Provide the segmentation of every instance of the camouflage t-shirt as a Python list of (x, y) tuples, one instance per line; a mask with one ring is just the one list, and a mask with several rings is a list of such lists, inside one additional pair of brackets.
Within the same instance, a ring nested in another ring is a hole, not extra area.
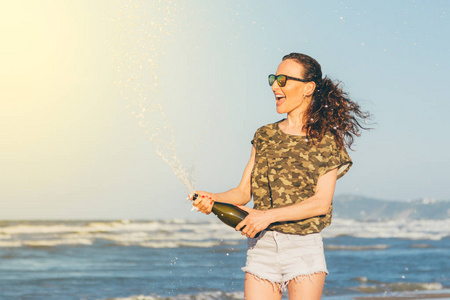
[[(333, 135), (329, 131), (317, 145), (310, 145), (305, 136), (290, 135), (281, 131), (278, 122), (260, 127), (256, 132), (252, 143), (256, 150), (256, 158), (252, 173), (252, 193), (255, 209), (266, 210), (288, 206), (302, 201), (313, 196), (315, 192), (318, 178), (334, 168), (338, 168), (338, 179), (346, 173), (352, 164), (350, 157), (344, 148), (338, 149)], [(327, 214), (302, 220), (272, 223), (267, 229), (286, 233), (304, 235), (319, 232), (331, 223), (332, 204)]]

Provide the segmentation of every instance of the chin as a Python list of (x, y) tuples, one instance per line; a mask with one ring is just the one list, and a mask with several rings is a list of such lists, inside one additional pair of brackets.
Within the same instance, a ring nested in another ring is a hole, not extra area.
[(279, 107), (276, 107), (276, 110), (278, 114), (285, 114), (286, 112), (283, 108)]

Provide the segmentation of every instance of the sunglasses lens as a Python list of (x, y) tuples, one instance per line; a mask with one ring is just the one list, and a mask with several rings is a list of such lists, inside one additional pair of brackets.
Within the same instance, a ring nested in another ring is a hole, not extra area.
[(269, 75), (268, 77), (269, 85), (272, 86), (275, 80), (275, 76), (273, 75)]
[(287, 80), (286, 76), (282, 75), (278, 75), (277, 78), (277, 82), (280, 87), (284, 87), (286, 84), (286, 80)]

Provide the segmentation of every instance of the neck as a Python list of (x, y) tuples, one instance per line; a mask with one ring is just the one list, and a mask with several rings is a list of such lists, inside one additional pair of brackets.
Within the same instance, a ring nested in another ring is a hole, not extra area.
[(303, 127), (303, 120), (302, 122), (303, 115), (297, 115), (287, 114), (287, 117), (285, 121), (285, 126), (292, 129), (300, 129), (300, 131)]
[(304, 125), (302, 119), (303, 118), (303, 114), (296, 114), (289, 113), (286, 119), (282, 122), (281, 127), (283, 132), (293, 135), (300, 135), (298, 136), (306, 135), (306, 131), (302, 130)]
[(288, 126), (291, 128), (297, 128), (301, 130), (303, 127), (304, 123), (303, 123), (305, 111), (306, 111), (311, 101), (311, 97), (304, 97), (302, 103), (295, 109), (287, 113), (286, 124)]
[(305, 125), (303, 121), (305, 112), (311, 100), (310, 98), (304, 98), (303, 101), (300, 106), (293, 110), (287, 113), (287, 118), (282, 123), (283, 131), (287, 133), (298, 135), (306, 135), (306, 131), (302, 129)]

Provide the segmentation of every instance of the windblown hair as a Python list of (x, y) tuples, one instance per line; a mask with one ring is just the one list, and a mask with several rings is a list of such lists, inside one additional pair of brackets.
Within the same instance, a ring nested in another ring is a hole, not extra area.
[(283, 57), (283, 61), (289, 59), (295, 60), (303, 66), (304, 70), (303, 78), (315, 82), (316, 87), (312, 96), (311, 104), (306, 111), (303, 117), (304, 129), (306, 130), (308, 139), (313, 143), (320, 142), (328, 131), (334, 135), (339, 148), (346, 147), (350, 149), (354, 141), (354, 136), (360, 136), (362, 129), (370, 129), (363, 126), (362, 122), (366, 123), (366, 119), (370, 118), (370, 113), (362, 111), (357, 103), (351, 101), (347, 93), (342, 90), (340, 82), (335, 83), (327, 77), (322, 78), (322, 72), (320, 64), (313, 58), (304, 54), (298, 53), (292, 53)]

